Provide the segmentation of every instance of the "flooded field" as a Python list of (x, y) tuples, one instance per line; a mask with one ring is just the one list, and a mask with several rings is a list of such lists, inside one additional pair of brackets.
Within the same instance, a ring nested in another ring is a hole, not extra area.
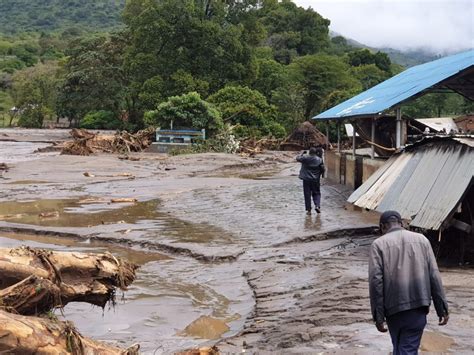
[[(276, 153), (253, 158), (214, 154), (170, 157), (145, 153), (137, 154), (135, 161), (121, 161), (114, 155), (100, 155), (88, 157), (59, 156), (55, 153), (32, 153), (48, 141), (47, 133), (35, 132), (36, 142), (0, 142), (0, 163), (5, 162), (10, 168), (0, 176), (0, 247), (11, 248), (23, 245), (50, 250), (95, 253), (107, 251), (140, 265), (135, 281), (124, 294), (118, 293), (116, 305), (103, 309), (80, 303), (70, 303), (58, 317), (73, 321), (83, 335), (123, 346), (140, 343), (144, 354), (167, 354), (194, 347), (217, 344), (224, 353), (341, 353), (390, 353), (390, 338), (377, 332), (370, 319), (367, 283), (367, 255), (378, 218), (376, 214), (346, 208), (347, 191), (326, 181), (322, 187), (322, 214), (305, 216), (301, 185), (291, 153)], [(452, 313), (452, 326), (438, 328), (433, 311), (423, 345), (426, 351), (464, 353), (473, 348), (471, 332), (474, 321), (474, 304), (470, 295), (474, 278), (473, 269), (442, 270)], [(133, 199), (126, 203), (113, 203), (112, 199)], [(22, 138), (18, 132), (8, 132), (11, 137)]]

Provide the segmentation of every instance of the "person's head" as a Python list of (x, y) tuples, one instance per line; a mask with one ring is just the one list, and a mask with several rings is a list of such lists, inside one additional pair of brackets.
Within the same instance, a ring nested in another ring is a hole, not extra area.
[(388, 210), (390, 211), (386, 211), (381, 215), (379, 223), (381, 233), (384, 234), (389, 230), (392, 228), (397, 227), (402, 227), (402, 219), (400, 214), (396, 211)]
[(317, 148), (313, 147), (311, 147), (309, 151), (309, 154), (312, 155), (317, 155)]
[(315, 153), (318, 157), (322, 158), (323, 154), (323, 148), (321, 147), (317, 147), (316, 149), (316, 153)]

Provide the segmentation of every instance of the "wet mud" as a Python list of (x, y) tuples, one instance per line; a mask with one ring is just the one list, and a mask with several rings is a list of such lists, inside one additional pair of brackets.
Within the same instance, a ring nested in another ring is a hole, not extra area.
[[(60, 316), (73, 321), (84, 335), (124, 345), (140, 342), (144, 354), (167, 354), (194, 347), (217, 345), (223, 353), (309, 353), (352, 354), (389, 353), (391, 349), (389, 336), (378, 333), (372, 323), (369, 308), (367, 281), (367, 257), (370, 244), (377, 235), (377, 215), (348, 208), (345, 201), (349, 191), (325, 181), (322, 187), (323, 203), (321, 214), (305, 215), (301, 185), (292, 153), (269, 153), (253, 158), (216, 154), (170, 157), (159, 154), (137, 153), (132, 160), (123, 160), (114, 155), (100, 155), (88, 157), (59, 156), (55, 153), (32, 153), (49, 140), (63, 140), (64, 131), (48, 137), (48, 133), (35, 132), (35, 142), (27, 142), (21, 133), (8, 131), (12, 142), (0, 142), (1, 157), (23, 146), (7, 163), (11, 168), (0, 178), (0, 246), (11, 247), (22, 245), (48, 249), (99, 252), (108, 250), (141, 265), (135, 282), (118, 300), (116, 306), (99, 309), (81, 304), (69, 304)], [(449, 327), (439, 328), (432, 310), (422, 347), (426, 352), (468, 353), (473, 347), (472, 334), (474, 308), (472, 294), (474, 275), (472, 269), (443, 269), (442, 273), (452, 314)], [(114, 204), (112, 198), (134, 198), (136, 203)]]

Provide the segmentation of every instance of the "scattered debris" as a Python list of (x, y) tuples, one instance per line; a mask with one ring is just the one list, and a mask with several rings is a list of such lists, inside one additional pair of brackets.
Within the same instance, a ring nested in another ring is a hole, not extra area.
[(115, 174), (113, 175), (96, 175), (89, 172), (85, 172), (82, 174), (86, 177), (92, 177), (90, 178), (97, 177), (127, 177), (131, 179), (135, 179), (135, 176), (132, 174), (127, 172)]
[(118, 156), (118, 159), (121, 160), (138, 161), (142, 160), (141, 159), (140, 157), (128, 156), (129, 155), (125, 155), (121, 156)]
[(133, 152), (140, 152), (147, 148), (151, 143), (155, 133), (153, 126), (133, 134), (126, 131), (117, 132), (113, 135), (96, 134), (83, 129), (73, 129), (70, 134), (74, 140), (66, 142), (62, 145), (61, 154), (78, 155), (88, 155), (101, 152), (106, 153), (117, 153), (124, 152), (128, 153)]
[(277, 150), (280, 148), (281, 140), (273, 138), (263, 138), (259, 140), (254, 138), (250, 138), (240, 142), (238, 153), (242, 156), (248, 156), (252, 157), (258, 154), (262, 153), (266, 150)]
[(9, 168), (6, 163), (0, 163), (0, 170), (4, 171), (8, 171), (9, 169)]
[(138, 200), (134, 198), (113, 198), (115, 199), (110, 199), (111, 203), (134, 203), (138, 202)]
[(39, 217), (42, 218), (57, 218), (59, 217), (59, 213), (58, 211), (54, 211), (52, 212), (44, 212), (39, 214)]

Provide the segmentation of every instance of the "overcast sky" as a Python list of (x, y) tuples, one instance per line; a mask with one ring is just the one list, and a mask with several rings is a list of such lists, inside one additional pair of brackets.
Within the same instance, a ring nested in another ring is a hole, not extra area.
[(310, 6), (324, 17), (331, 21), (330, 29), (364, 44), (375, 47), (390, 47), (403, 50), (425, 48), (437, 54), (446, 53), (474, 48), (474, 0), (293, 0), (299, 5), (305, 7)]

